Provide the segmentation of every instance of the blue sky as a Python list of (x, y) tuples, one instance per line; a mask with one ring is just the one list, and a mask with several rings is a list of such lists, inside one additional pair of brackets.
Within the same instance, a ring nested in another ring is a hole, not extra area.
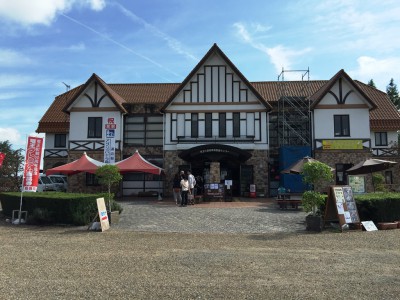
[[(366, 82), (372, 78), (379, 89), (384, 90), (392, 77), (396, 83), (400, 83), (400, 2), (396, 0), (377, 1), (373, 0), (337, 0), (333, 1), (313, 0), (288, 0), (284, 1), (260, 0), (232, 1), (212, 0), (55, 0), (0, 0), (0, 140), (8, 140), (17, 148), (25, 148), (26, 137), (35, 133), (38, 122), (57, 95), (65, 92), (66, 88), (63, 82), (73, 87), (85, 82), (94, 72), (108, 83), (181, 82), (215, 42), (250, 81), (275, 81), (282, 70), (301, 70), (310, 69), (310, 79), (330, 79), (339, 69), (344, 69), (352, 78)], [(297, 72), (285, 77), (286, 81), (300, 79)]]

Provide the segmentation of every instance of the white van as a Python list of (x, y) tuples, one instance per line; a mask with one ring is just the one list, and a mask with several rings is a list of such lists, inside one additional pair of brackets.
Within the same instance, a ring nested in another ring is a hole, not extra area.
[(53, 182), (55, 186), (57, 191), (59, 191), (66, 192), (67, 190), (68, 185), (67, 180), (67, 176), (63, 175), (50, 175), (48, 176), (52, 182)]

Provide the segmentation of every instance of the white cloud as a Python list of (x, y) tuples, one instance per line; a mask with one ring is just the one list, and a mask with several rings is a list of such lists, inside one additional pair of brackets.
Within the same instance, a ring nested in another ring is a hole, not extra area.
[[(388, 84), (393, 76), (391, 74), (395, 73), (395, 71), (400, 69), (400, 57), (393, 57), (389, 58), (379, 59), (373, 57), (365, 56), (357, 58), (358, 68), (349, 72), (352, 77), (361, 81), (366, 82), (372, 78), (378, 89), (385, 91)], [(400, 79), (400, 78), (395, 78), (394, 77), (395, 81)]]
[(6, 19), (20, 24), (26, 26), (37, 24), (50, 25), (59, 13), (64, 13), (70, 10), (74, 6), (87, 6), (96, 11), (102, 10), (106, 6), (105, 0), (28, 0), (30, 1), (22, 0), (0, 0), (0, 16)]
[(0, 127), (0, 139), (1, 141), (5, 141), (7, 140), (12, 144), (20, 144), (21, 142), (21, 135), (18, 130), (14, 128)]
[[(269, 47), (265, 45), (261, 42), (256, 41), (257, 37), (255, 34), (260, 31), (265, 32), (263, 31), (270, 30), (266, 27), (262, 27), (257, 24), (256, 26), (252, 25), (254, 33), (250, 33), (245, 24), (238, 22), (233, 24), (234, 28), (236, 28), (239, 37), (243, 39), (243, 41), (249, 44), (254, 48), (259, 50), (267, 54), (271, 62), (274, 66), (277, 73), (280, 74), (283, 68), (289, 70), (293, 68), (293, 63), (294, 59), (307, 53), (311, 51), (311, 48), (307, 48), (299, 50), (294, 50), (289, 48), (282, 45), (278, 45), (274, 47)], [(294, 79), (298, 80), (295, 74), (288, 73), (285, 79), (294, 80)], [(264, 30), (260, 30), (261, 27)]]
[(29, 58), (13, 50), (9, 49), (1, 49), (0, 47), (0, 66), (3, 67), (13, 67), (25, 65), (30, 64), (32, 64), (32, 60)]

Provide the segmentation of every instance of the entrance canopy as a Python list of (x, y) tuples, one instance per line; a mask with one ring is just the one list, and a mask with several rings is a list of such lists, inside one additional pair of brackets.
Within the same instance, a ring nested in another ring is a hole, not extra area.
[(236, 147), (226, 145), (218, 144), (209, 144), (207, 145), (203, 145), (195, 147), (182, 151), (179, 155), (180, 158), (186, 161), (202, 160), (213, 161), (219, 161), (225, 159), (229, 160), (232, 159), (242, 162), (247, 161), (252, 155), (248, 152), (240, 149)]
[(149, 162), (142, 157), (136, 149), (136, 152), (131, 156), (123, 160), (116, 163), (115, 164), (118, 168), (121, 174), (131, 172), (141, 172), (159, 175), (163, 172), (163, 169)]
[(87, 156), (86, 152), (85, 151), (81, 158), (70, 163), (53, 168), (49, 169), (46, 171), (46, 175), (49, 175), (61, 173), (63, 174), (70, 175), (76, 174), (82, 172), (95, 173), (98, 167), (100, 167), (104, 165), (105, 164), (101, 162)]

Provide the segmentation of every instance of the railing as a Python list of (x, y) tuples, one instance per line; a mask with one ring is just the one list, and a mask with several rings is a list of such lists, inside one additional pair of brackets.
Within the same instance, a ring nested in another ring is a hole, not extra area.
[(64, 158), (68, 157), (68, 150), (66, 149), (45, 149), (44, 152), (44, 158)]
[(217, 136), (214, 136), (210, 137), (178, 137), (178, 142), (181, 143), (194, 143), (192, 144), (200, 143), (204, 144), (211, 143), (228, 143), (226, 142), (233, 143), (248, 143), (256, 141), (256, 140), (254, 136), (241, 136), (237, 137), (233, 136), (227, 136), (223, 137)]
[[(72, 151), (89, 151), (100, 150), (104, 150), (104, 140), (100, 140), (90, 141), (84, 140), (86, 141), (69, 141), (69, 150)], [(115, 146), (116, 150), (120, 150), (121, 148), (121, 142), (122, 141), (118, 140), (115, 142)]]
[(400, 152), (400, 148), (395, 147), (392, 147), (388, 148), (371, 148), (372, 155), (375, 156), (399, 156)]

